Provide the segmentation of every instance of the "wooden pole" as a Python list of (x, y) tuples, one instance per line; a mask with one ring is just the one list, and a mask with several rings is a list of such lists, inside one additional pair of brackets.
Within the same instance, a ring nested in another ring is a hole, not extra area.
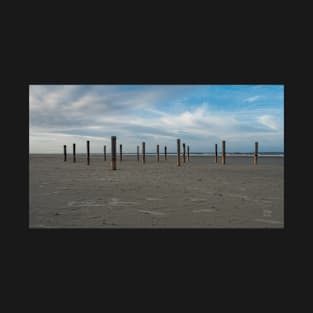
[(104, 145), (104, 161), (106, 161), (106, 145)]
[(225, 164), (226, 160), (226, 143), (223, 139), (222, 144), (222, 164)]
[(183, 161), (185, 164), (186, 160), (185, 147), (185, 143), (183, 143)]
[(88, 139), (87, 144), (87, 164), (90, 165), (90, 143)]
[(122, 161), (122, 144), (120, 144), (120, 161)]
[(215, 144), (215, 163), (219, 162), (218, 161), (218, 146), (219, 145)]
[(144, 165), (145, 162), (145, 142), (142, 142), (142, 161)]
[(111, 136), (111, 160), (112, 170), (116, 170), (116, 136)]
[(64, 162), (67, 161), (67, 154), (66, 149), (66, 145), (64, 145)]
[(157, 150), (157, 162), (159, 162), (159, 144), (158, 143), (156, 148)]
[(73, 161), (75, 164), (76, 160), (76, 146), (74, 142), (73, 144)]
[(187, 147), (187, 160), (189, 161), (190, 160), (189, 153), (189, 144)]
[(180, 158), (180, 139), (177, 139), (177, 166), (180, 166), (181, 165)]
[(258, 157), (258, 142), (255, 142), (255, 146), (254, 159), (254, 165), (257, 165)]
[(139, 146), (137, 144), (137, 160), (139, 163)]
[(165, 146), (164, 149), (164, 155), (166, 161), (167, 159), (167, 146)]

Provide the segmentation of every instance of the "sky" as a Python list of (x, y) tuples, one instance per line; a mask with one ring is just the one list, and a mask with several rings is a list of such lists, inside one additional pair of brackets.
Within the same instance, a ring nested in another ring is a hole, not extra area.
[(179, 137), (183, 143), (190, 146), (190, 152), (213, 152), (216, 142), (220, 151), (222, 139), (226, 141), (226, 152), (253, 152), (254, 142), (259, 141), (259, 152), (284, 152), (284, 85), (279, 85), (29, 85), (29, 153), (63, 153), (63, 145), (67, 144), (69, 153), (72, 148), (72, 144), (76, 142), (76, 153), (86, 153), (86, 141), (90, 140), (90, 153), (103, 153), (103, 145), (107, 145), (107, 152), (110, 152), (110, 136), (117, 136), (117, 145), (122, 144), (124, 152), (136, 152), (136, 147), (146, 141), (146, 152), (155, 152), (158, 143), (162, 152), (165, 144), (169, 153), (176, 151), (176, 141)]

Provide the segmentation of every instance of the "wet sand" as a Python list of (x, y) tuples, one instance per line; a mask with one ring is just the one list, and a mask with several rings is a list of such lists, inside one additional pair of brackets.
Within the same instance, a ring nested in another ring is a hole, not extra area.
[(167, 162), (160, 154), (160, 163), (156, 163), (156, 157), (146, 155), (146, 164), (137, 161), (135, 156), (125, 157), (121, 163), (118, 158), (116, 171), (111, 170), (110, 155), (105, 162), (102, 155), (91, 155), (89, 167), (85, 155), (76, 155), (77, 162), (73, 163), (72, 156), (68, 155), (67, 163), (63, 161), (63, 155), (40, 155), (30, 154), (29, 159), (30, 173), (29, 228), (280, 228), (284, 227), (283, 165), (284, 159), (280, 157), (260, 157), (258, 166), (253, 166), (253, 159), (249, 157), (227, 157), (225, 166), (221, 164), (221, 159), (217, 165), (213, 157), (191, 157), (189, 162), (181, 160), (181, 167), (176, 167), (176, 158), (169, 156)]

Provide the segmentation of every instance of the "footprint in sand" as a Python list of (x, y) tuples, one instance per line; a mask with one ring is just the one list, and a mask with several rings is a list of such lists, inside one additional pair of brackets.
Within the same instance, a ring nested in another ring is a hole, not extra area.
[(214, 196), (217, 196), (222, 197), (224, 195), (221, 193), (214, 193)]

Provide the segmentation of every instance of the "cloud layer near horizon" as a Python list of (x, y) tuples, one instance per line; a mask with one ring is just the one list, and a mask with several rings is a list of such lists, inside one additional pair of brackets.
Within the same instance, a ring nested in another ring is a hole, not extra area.
[(283, 151), (283, 101), (283, 86), (279, 85), (138, 85), (30, 85), (29, 90), (30, 120), (30, 153), (60, 153), (64, 143), (70, 146), (75, 142), (77, 146), (77, 152), (85, 152), (86, 146), (86, 140), (91, 140), (91, 152), (102, 152), (105, 144), (110, 148), (110, 137), (116, 134), (118, 142), (123, 144), (125, 152), (135, 152), (137, 147), (142, 141), (146, 142), (147, 152), (154, 152), (156, 144), (167, 145), (169, 151), (175, 151), (177, 138), (190, 145), (192, 151), (213, 151), (214, 144), (226, 139), (228, 151), (239, 152), (253, 151), (254, 141), (259, 141), (261, 151)]

